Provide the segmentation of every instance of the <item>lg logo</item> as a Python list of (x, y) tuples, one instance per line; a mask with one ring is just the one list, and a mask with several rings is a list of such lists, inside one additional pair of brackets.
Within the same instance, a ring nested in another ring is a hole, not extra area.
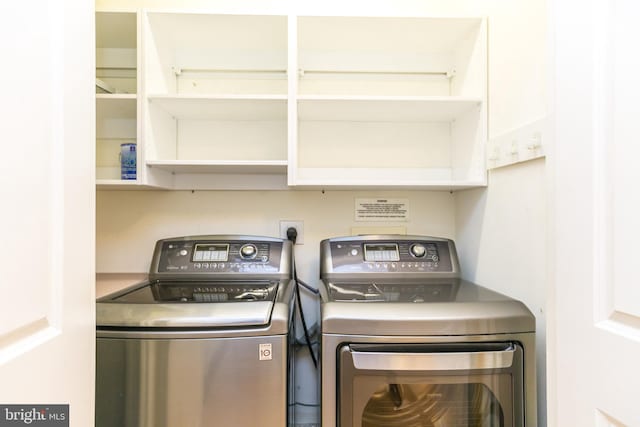
[(263, 361), (264, 360), (272, 360), (272, 344), (270, 343), (267, 343), (263, 344), (259, 344), (259, 360)]

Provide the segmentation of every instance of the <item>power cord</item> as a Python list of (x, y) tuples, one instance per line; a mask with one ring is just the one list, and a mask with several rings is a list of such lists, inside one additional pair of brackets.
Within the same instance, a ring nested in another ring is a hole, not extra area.
[(297, 278), (297, 270), (295, 260), (294, 248), (297, 237), (297, 230), (293, 227), (289, 227), (287, 230), (287, 238), (293, 243), (292, 247), (293, 269), (294, 280), (296, 284), (295, 291), (298, 308), (306, 342), (310, 354), (315, 368), (318, 369), (318, 362), (315, 353), (313, 349), (302, 306), (300, 294), (300, 285), (317, 295), (319, 291), (311, 287)]

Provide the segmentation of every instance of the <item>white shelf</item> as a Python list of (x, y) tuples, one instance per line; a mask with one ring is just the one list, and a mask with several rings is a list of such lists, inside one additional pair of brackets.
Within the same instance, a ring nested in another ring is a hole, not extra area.
[(474, 108), (479, 109), (482, 105), (482, 99), (478, 98), (456, 97), (343, 97), (318, 96), (300, 96), (298, 100), (298, 120), (347, 121), (405, 122), (450, 122)]
[(463, 179), (454, 179), (455, 172), (450, 168), (298, 168), (296, 186), (319, 188), (335, 187), (356, 188), (371, 186), (390, 188), (423, 188), (428, 187), (435, 190), (450, 190), (470, 188), (486, 185), (486, 181), (482, 179), (473, 180)]
[(134, 94), (124, 94), (118, 93), (114, 94), (106, 93), (99, 93), (94, 96), (96, 96), (96, 100), (114, 100), (112, 101), (121, 100), (136, 100), (138, 95)]
[(148, 160), (147, 165), (153, 168), (156, 168), (176, 174), (203, 174), (207, 173), (214, 174), (285, 174), (287, 169), (287, 160), (263, 161), (244, 160), (240, 161), (230, 160), (226, 161), (222, 160)]
[(176, 119), (238, 120), (287, 120), (287, 96), (218, 96), (196, 95), (151, 95), (147, 97), (149, 102), (160, 107)]
[(104, 117), (115, 118), (129, 118), (136, 119), (137, 104), (136, 106), (137, 96), (134, 94), (96, 94), (96, 102), (98, 113)]
[(138, 180), (130, 180), (108, 179), (97, 179), (96, 182), (97, 189), (101, 190), (124, 189), (132, 189), (139, 185)]

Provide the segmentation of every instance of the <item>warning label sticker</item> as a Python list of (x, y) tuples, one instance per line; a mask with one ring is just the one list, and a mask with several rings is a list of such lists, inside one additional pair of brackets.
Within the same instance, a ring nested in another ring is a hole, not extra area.
[(355, 221), (385, 221), (389, 222), (408, 221), (409, 217), (409, 203), (408, 199), (365, 199), (357, 198), (355, 202)]

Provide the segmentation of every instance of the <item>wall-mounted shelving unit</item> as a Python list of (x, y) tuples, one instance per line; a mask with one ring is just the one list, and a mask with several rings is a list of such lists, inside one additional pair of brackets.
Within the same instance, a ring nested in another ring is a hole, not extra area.
[[(138, 18), (136, 13), (97, 11), (96, 16), (96, 178), (98, 188), (130, 188), (143, 182), (138, 172), (136, 180), (121, 180), (120, 145), (124, 143), (137, 143), (140, 139), (140, 131), (138, 119), (138, 87), (139, 83), (138, 72)], [(141, 152), (137, 149), (137, 165), (141, 163)]]
[(115, 185), (117, 166), (110, 152), (119, 145), (115, 142), (135, 137), (139, 142), (139, 174), (135, 184), (178, 189), (275, 189), (325, 187), (397, 187), (452, 190), (486, 185), (485, 148), (487, 130), (487, 34), (485, 18), (411, 17), (379, 17), (240, 15), (191, 12), (144, 11), (126, 14), (98, 12), (97, 24), (127, 25), (127, 43), (99, 41), (107, 36), (98, 36), (98, 49), (114, 49), (126, 44), (129, 58), (140, 58), (135, 64), (135, 94), (96, 95), (99, 108), (98, 132), (99, 141), (99, 176)]

